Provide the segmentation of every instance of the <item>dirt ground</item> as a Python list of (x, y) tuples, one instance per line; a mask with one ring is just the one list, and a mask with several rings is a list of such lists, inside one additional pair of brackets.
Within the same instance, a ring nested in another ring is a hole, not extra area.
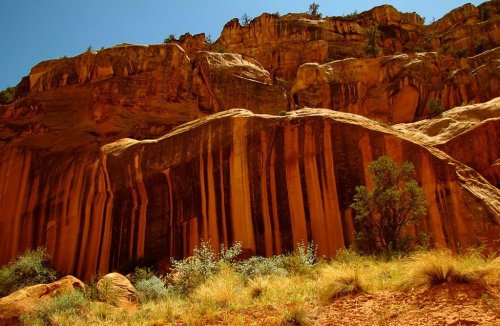
[(365, 294), (352, 297), (339, 298), (329, 305), (319, 308), (316, 317), (311, 316), (311, 324), (326, 325), (500, 325), (500, 287), (488, 288), (476, 285), (444, 284), (426, 290), (412, 291), (408, 293), (394, 292), (381, 292), (374, 294)]

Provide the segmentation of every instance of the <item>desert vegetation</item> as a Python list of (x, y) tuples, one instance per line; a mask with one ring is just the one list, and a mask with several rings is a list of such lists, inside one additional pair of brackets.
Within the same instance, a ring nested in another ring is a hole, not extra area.
[[(304, 325), (320, 322), (338, 301), (365, 300), (386, 295), (416, 297), (434, 287), (467, 285), (476, 287), (488, 306), (497, 304), (496, 292), (500, 284), (500, 262), (495, 255), (485, 255), (478, 249), (464, 250), (458, 255), (446, 250), (429, 250), (429, 243), (420, 247), (407, 233), (407, 227), (417, 223), (426, 210), (426, 203), (422, 190), (413, 178), (414, 168), (408, 161), (399, 166), (388, 157), (382, 155), (367, 167), (372, 176), (373, 187), (357, 186), (352, 206), (356, 214), (357, 240), (353, 249), (339, 249), (333, 259), (317, 256), (317, 246), (312, 242), (297, 243), (293, 252), (267, 257), (257, 256), (241, 259), (244, 243), (237, 242), (228, 248), (221, 243), (216, 250), (210, 241), (202, 241), (190, 257), (179, 260), (171, 259), (170, 273), (158, 276), (152, 268), (138, 267), (127, 276), (136, 298), (125, 304), (110, 280), (97, 276), (82, 290), (62, 293), (51, 300), (41, 301), (35, 309), (21, 317), (24, 324), (35, 325), (137, 324), (152, 325), (176, 323), (191, 324), (259, 324)], [(31, 284), (52, 282), (57, 274), (48, 266), (49, 258), (43, 248), (25, 253), (0, 270), (0, 288), (2, 296)], [(393, 317), (404, 313), (398, 310), (390, 312)], [(385, 320), (385, 312), (378, 318)]]
[(264, 324), (305, 325), (316, 322), (319, 315), (328, 305), (344, 298), (354, 300), (358, 297), (376, 296), (380, 293), (417, 293), (442, 284), (470, 284), (482, 286), (482, 296), (490, 300), (495, 295), (488, 288), (499, 285), (498, 271), (500, 266), (498, 260), (482, 255), (478, 250), (471, 250), (457, 256), (448, 251), (418, 251), (404, 257), (387, 260), (372, 256), (364, 256), (350, 249), (340, 249), (334, 259), (328, 260), (317, 256), (314, 243), (299, 244), (293, 253), (266, 258), (260, 257), (238, 260), (243, 244), (237, 243), (228, 249), (214, 250), (208, 242), (203, 242), (190, 258), (173, 262), (172, 272), (164, 276), (155, 275), (151, 269), (139, 268), (128, 276), (136, 288), (140, 300), (136, 307), (126, 307), (109, 304), (113, 298), (94, 296), (95, 286), (88, 284), (84, 292), (66, 293), (40, 305), (32, 312), (22, 317), (25, 324), (38, 325), (102, 324), (106, 325), (127, 324), (153, 325), (174, 323), (197, 324)]

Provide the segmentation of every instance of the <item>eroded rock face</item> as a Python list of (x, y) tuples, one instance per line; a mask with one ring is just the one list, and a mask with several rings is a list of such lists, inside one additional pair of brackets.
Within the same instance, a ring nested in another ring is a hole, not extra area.
[(451, 56), (443, 56), (433, 52), (429, 53), (406, 54), (376, 58), (357, 59), (353, 58), (330, 62), (322, 65), (314, 63), (305, 64), (299, 68), (291, 93), (295, 105), (302, 107), (323, 107), (338, 111), (354, 113), (390, 123), (411, 122), (430, 116), (429, 103), (431, 99), (442, 102), (443, 108), (452, 108), (472, 101), (482, 102), (500, 95), (500, 67), (498, 63), (500, 47), (473, 58), (458, 60)]
[[(244, 54), (252, 56), (258, 61), (275, 77), (282, 78), (291, 82), (295, 77), (299, 67), (303, 64), (313, 62), (321, 64), (331, 61), (354, 57), (367, 57), (365, 50), (367, 37), (366, 33), (369, 28), (376, 27), (379, 33), (379, 38), (377, 44), (380, 49), (380, 55), (391, 55), (401, 53), (412, 53), (422, 51), (442, 51), (452, 54), (464, 48), (469, 56), (497, 47), (500, 43), (500, 33), (498, 27), (498, 4), (489, 2), (478, 7), (468, 4), (456, 9), (430, 25), (424, 25), (423, 19), (415, 13), (400, 13), (394, 7), (387, 5), (376, 7), (368, 11), (343, 17), (328, 17), (322, 18), (304, 14), (289, 14), (282, 16), (274, 14), (264, 14), (251, 21), (248, 26), (241, 26), (238, 20), (234, 19), (226, 24), (216, 45), (226, 51)], [(482, 15), (484, 8), (488, 8), (489, 16)]]
[[(227, 24), (218, 42), (208, 45), (203, 34), (184, 36), (167, 44), (147, 46), (127, 45), (41, 63), (17, 87), (18, 100), (0, 110), (0, 266), (27, 249), (45, 244), (57, 270), (89, 280), (96, 272), (105, 273), (138, 259), (154, 262), (164, 258), (189, 255), (202, 237), (211, 239), (214, 245), (242, 240), (249, 253), (269, 255), (293, 249), (297, 242), (314, 239), (320, 246), (320, 253), (329, 256), (353, 241), (353, 224), (350, 204), (355, 186), (370, 181), (364, 170), (371, 160), (386, 153), (398, 162), (413, 161), (430, 203), (428, 219), (417, 229), (431, 231), (438, 245), (453, 248), (477, 242), (498, 226), (498, 191), (490, 184), (498, 184), (498, 149), (498, 118), (498, 101), (470, 108), (480, 113), (469, 122), (466, 108), (460, 116), (451, 113), (434, 120), (390, 129), (362, 117), (330, 111), (307, 110), (282, 117), (252, 114), (248, 111), (221, 112), (238, 107), (269, 115), (307, 105), (360, 114), (391, 123), (410, 122), (428, 117), (428, 99), (440, 99), (447, 109), (470, 101), (483, 102), (500, 95), (496, 13), (482, 21), (480, 8), (466, 6), (426, 28), (418, 15), (400, 13), (388, 5), (351, 17), (319, 19), (309, 15), (262, 15), (243, 28), (236, 20)], [(460, 60), (443, 51), (414, 54), (416, 46), (436, 51), (451, 41), (470, 48), (481, 32), (488, 36), (484, 53)], [(383, 50), (378, 58), (365, 58), (365, 30), (376, 25), (382, 34), (378, 44)], [(192, 121), (216, 113), (213, 117)], [(459, 161), (477, 170), (480, 175)]]
[(496, 98), (488, 102), (474, 105), (467, 105), (455, 108), (444, 113), (438, 117), (409, 124), (396, 125), (395, 128), (407, 136), (412, 137), (425, 144), (441, 149), (457, 160), (467, 165), (477, 171), (493, 185), (500, 185), (500, 113), (500, 98)]
[(429, 215), (417, 229), (430, 232), (438, 245), (454, 248), (475, 243), (485, 232), (499, 224), (500, 193), (471, 169), (447, 156), (444, 152), (402, 138), (397, 132), (359, 116), (314, 109), (298, 111), (296, 115), (279, 118), (237, 110), (219, 114), (184, 126), (158, 140), (144, 141), (125, 140), (104, 146), (103, 156), (113, 195), (112, 220), (121, 227), (113, 233), (111, 247), (122, 254), (112, 256), (110, 264), (114, 266), (125, 260), (144, 256), (146, 260), (157, 260), (164, 256), (188, 256), (201, 238), (210, 239), (215, 246), (241, 240), (246, 251), (264, 256), (291, 250), (301, 241), (314, 240), (318, 245), (320, 255), (333, 256), (338, 249), (353, 241), (353, 221), (350, 206), (355, 186), (371, 182), (365, 168), (376, 157), (387, 154), (399, 162), (410, 161), (416, 166), (418, 180), (424, 188), (429, 204)]
[(7, 296), (0, 299), (0, 325), (21, 325), (19, 317), (35, 309), (39, 304), (51, 299), (61, 294), (71, 292), (77, 290), (84, 290), (85, 284), (75, 277), (69, 275), (49, 284), (40, 284), (27, 287), (19, 290)]

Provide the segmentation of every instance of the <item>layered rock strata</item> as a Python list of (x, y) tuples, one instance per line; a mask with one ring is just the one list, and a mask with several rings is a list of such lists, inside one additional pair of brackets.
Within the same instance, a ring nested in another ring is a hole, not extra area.
[(459, 60), (451, 56), (441, 55), (434, 52), (428, 53), (405, 54), (375, 58), (353, 58), (335, 61), (323, 64), (311, 63), (302, 65), (299, 69), (291, 90), (293, 104), (300, 107), (323, 107), (338, 111), (354, 113), (389, 123), (412, 122), (431, 116), (430, 105), (431, 101), (438, 103), (444, 110), (472, 102), (480, 103), (496, 97), (500, 96), (500, 66), (497, 61), (500, 56), (500, 47), (474, 57)]

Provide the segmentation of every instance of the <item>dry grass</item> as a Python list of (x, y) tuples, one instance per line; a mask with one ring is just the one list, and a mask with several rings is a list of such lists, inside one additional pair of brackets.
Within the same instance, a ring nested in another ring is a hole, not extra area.
[(455, 255), (448, 251), (431, 251), (429, 252), (424, 252), (413, 255), (409, 260), (407, 264), (408, 272), (407, 276), (399, 286), (402, 290), (407, 290), (415, 288), (430, 287), (446, 283), (451, 284), (476, 284), (486, 286), (488, 283), (488, 278), (498, 270), (499, 266), (498, 262), (481, 257), (479, 253), (473, 252), (460, 256)]
[[(165, 296), (156, 301), (144, 302), (138, 305), (136, 309), (127, 310), (87, 297), (85, 308), (70, 314), (55, 310), (48, 317), (52, 325), (86, 325), (90, 324), (109, 325), (127, 324), (136, 325), (159, 325), (180, 323), (188, 325), (211, 324), (254, 325), (264, 324), (305, 325), (313, 323), (314, 311), (328, 302), (335, 302), (345, 295), (356, 295), (364, 293), (393, 292), (431, 286), (442, 283), (468, 283), (489, 285), (500, 282), (500, 260), (486, 259), (475, 251), (461, 256), (457, 256), (445, 251), (418, 252), (407, 258), (385, 261), (374, 258), (360, 256), (350, 252), (341, 252), (338, 258), (331, 261), (317, 264), (304, 273), (276, 274), (250, 277), (239, 272), (229, 264), (222, 265), (218, 272), (210, 277), (188, 294), (184, 294), (169, 290)], [(30, 320), (35, 325), (43, 325), (43, 320)]]
[(340, 297), (348, 295), (355, 295), (367, 292), (366, 288), (360, 276), (360, 272), (356, 269), (344, 269), (341, 274), (336, 271), (330, 273), (334, 274), (329, 283), (322, 291), (322, 297), (326, 300), (334, 300)]

